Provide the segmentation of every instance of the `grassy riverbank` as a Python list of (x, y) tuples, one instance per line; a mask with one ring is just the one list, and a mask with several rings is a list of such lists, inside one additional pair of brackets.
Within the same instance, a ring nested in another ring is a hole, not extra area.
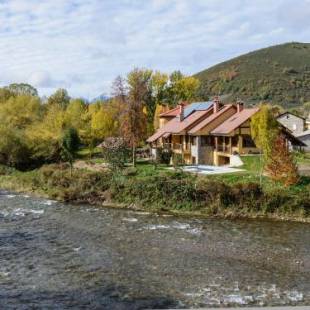
[[(129, 167), (118, 173), (89, 171), (84, 169), (74, 169), (72, 175), (68, 166), (64, 164), (60, 165), (48, 165), (36, 170), (26, 172), (22, 172), (4, 167), (0, 168), (0, 188), (21, 192), (30, 192), (53, 199), (69, 202), (83, 202), (100, 205), (105, 204), (119, 204), (127, 207), (153, 211), (165, 211), (177, 214), (182, 214), (219, 217), (240, 218), (255, 218), (260, 217), (304, 221), (310, 222), (310, 181), (309, 177), (303, 177), (298, 185), (288, 188), (264, 178), (261, 187), (259, 183), (259, 178), (254, 168), (248, 169), (243, 173), (213, 176), (198, 176), (178, 171), (168, 170), (163, 166), (159, 166), (155, 171), (153, 165), (140, 163), (136, 169)], [(257, 165), (253, 160), (248, 159), (245, 165)]]

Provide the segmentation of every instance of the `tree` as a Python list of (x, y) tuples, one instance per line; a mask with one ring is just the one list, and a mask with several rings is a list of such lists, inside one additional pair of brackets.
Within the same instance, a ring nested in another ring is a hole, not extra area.
[(156, 109), (154, 115), (153, 125), (155, 130), (157, 130), (159, 128), (160, 124), (160, 120), (159, 115), (164, 112), (164, 108), (163, 106), (158, 104), (156, 107)]
[(78, 133), (76, 129), (72, 127), (68, 128), (64, 132), (61, 142), (61, 156), (63, 160), (68, 161), (70, 165), (71, 175), (72, 177), (73, 163), (74, 159), (76, 155), (77, 150), (79, 149), (80, 141)]
[(8, 99), (12, 98), (10, 97), (15, 97), (16, 95), (16, 94), (8, 89), (9, 88), (3, 87), (5, 88), (0, 88), (0, 104), (6, 103)]
[(113, 81), (112, 86), (112, 95), (117, 101), (121, 103), (125, 103), (127, 94), (127, 91), (126, 82), (124, 78), (120, 76), (117, 76), (115, 80)]
[(294, 160), (293, 155), (289, 151), (288, 147), (284, 138), (279, 134), (272, 144), (272, 149), (266, 165), (266, 171), (269, 175), (274, 181), (279, 181), (285, 185), (285, 186), (289, 186), (297, 183), (299, 179), (298, 172), (298, 168)]
[(305, 111), (305, 116), (310, 116), (310, 102), (305, 102), (303, 105), (304, 113)]
[(47, 161), (55, 161), (59, 160), (60, 156), (60, 142), (64, 131), (66, 127), (65, 120), (65, 116), (64, 112), (60, 106), (56, 105), (50, 105), (47, 109), (43, 117), (32, 124), (27, 128), (26, 133), (27, 139), (29, 146), (32, 151), (32, 156), (38, 160)]
[(117, 103), (118, 102), (112, 101), (108, 103), (101, 105), (99, 110), (92, 115), (91, 123), (91, 127), (94, 135), (98, 140), (102, 140), (107, 137), (118, 136), (119, 134), (119, 111)]
[(24, 169), (28, 168), (31, 163), (31, 158), (28, 146), (24, 135), (24, 131), (20, 130), (9, 125), (0, 125), (0, 137), (1, 135), (0, 144), (0, 163), (5, 165), (12, 166), (19, 169)]
[(23, 95), (38, 96), (38, 92), (37, 89), (30, 85), (25, 83), (13, 83), (6, 87), (9, 91), (17, 95)]
[(147, 134), (150, 135), (154, 132), (154, 119), (157, 108), (158, 111), (158, 106), (162, 106), (165, 102), (167, 94), (168, 84), (169, 79), (168, 75), (157, 71), (152, 74), (149, 84), (148, 89), (149, 87), (148, 95), (146, 99), (146, 105), (147, 123), (148, 125), (147, 130)]
[(125, 165), (129, 157), (129, 154), (128, 149), (125, 142), (123, 138), (117, 137), (110, 137), (105, 139), (103, 143), (101, 143), (100, 147), (102, 148), (103, 156), (103, 157), (108, 164), (109, 162), (110, 168), (114, 171), (116, 171), (123, 168)]
[(167, 91), (167, 96), (166, 100), (170, 107), (174, 107), (181, 101), (191, 101), (196, 97), (199, 90), (200, 84), (199, 80), (193, 77), (187, 77), (183, 75), (180, 71), (175, 71), (170, 75), (169, 80), (169, 85)]
[(149, 89), (148, 88), (146, 82), (146, 78), (145, 74), (137, 69), (135, 69), (127, 75), (127, 81), (129, 88), (128, 99), (126, 104), (121, 122), (121, 126), (122, 134), (125, 140), (130, 146), (132, 148), (133, 162), (133, 166), (135, 166), (136, 152), (136, 148), (141, 141), (145, 138), (146, 128), (146, 116), (143, 111), (146, 96)]
[(88, 117), (87, 119), (87, 107), (85, 103), (82, 99), (72, 99), (67, 107), (66, 111), (64, 112), (65, 114), (65, 121), (66, 127), (74, 127), (78, 132), (80, 137), (84, 137), (86, 134)]
[(53, 94), (49, 97), (47, 102), (49, 106), (50, 105), (56, 105), (60, 106), (63, 110), (65, 110), (69, 104), (70, 100), (67, 90), (60, 88)]
[(271, 109), (266, 105), (261, 105), (260, 111), (255, 114), (251, 119), (251, 135), (257, 147), (261, 149), (260, 166), (261, 166), (260, 173), (260, 184), (262, 181), (262, 176), (264, 165), (267, 161), (270, 155), (272, 148), (273, 142), (278, 134), (278, 124), (275, 118), (273, 117)]
[(18, 129), (23, 129), (27, 126), (41, 118), (41, 107), (39, 98), (27, 95), (19, 95), (11, 97), (7, 100), (5, 104), (0, 104), (0, 123), (9, 125), (17, 128)]

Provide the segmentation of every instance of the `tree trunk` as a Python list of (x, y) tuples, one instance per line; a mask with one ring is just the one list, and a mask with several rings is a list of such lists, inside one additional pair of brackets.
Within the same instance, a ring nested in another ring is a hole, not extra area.
[(136, 148), (134, 145), (132, 148), (132, 162), (134, 168), (136, 165)]
[(263, 157), (263, 154), (261, 150), (260, 159), (260, 186), (262, 186), (262, 181), (263, 167), (263, 159), (262, 161)]
[(73, 163), (74, 162), (70, 161), (70, 176), (72, 179), (73, 171)]

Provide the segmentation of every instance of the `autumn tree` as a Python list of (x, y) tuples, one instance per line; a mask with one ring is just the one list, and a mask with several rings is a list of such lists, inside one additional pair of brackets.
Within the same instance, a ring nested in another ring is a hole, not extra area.
[(117, 76), (113, 82), (112, 85), (112, 90), (111, 94), (114, 99), (121, 103), (125, 103), (128, 90), (127, 88), (125, 79), (121, 76)]
[(63, 109), (64, 110), (66, 109), (69, 104), (70, 100), (67, 90), (61, 88), (57, 90), (56, 91), (56, 92), (49, 97), (47, 101), (47, 104), (50, 105), (57, 105)]
[(32, 124), (27, 128), (26, 132), (28, 144), (32, 151), (33, 157), (39, 159), (46, 161), (51, 161), (58, 160), (60, 155), (60, 142), (63, 132), (66, 128), (65, 119), (65, 115), (63, 109), (58, 105), (50, 105), (47, 109), (43, 117)]
[(298, 172), (298, 168), (295, 162), (292, 154), (289, 150), (287, 143), (284, 137), (279, 134), (272, 144), (272, 148), (266, 165), (266, 171), (272, 180), (279, 181), (285, 185), (285, 186), (289, 186), (297, 183), (299, 179)]
[(100, 107), (92, 116), (91, 123), (91, 128), (95, 136), (98, 140), (102, 140), (107, 137), (118, 136), (119, 134), (119, 125), (120, 127), (119, 118), (120, 112), (117, 100), (111, 100), (109, 103), (103, 104)]
[(167, 90), (167, 95), (166, 100), (170, 107), (174, 107), (181, 101), (192, 101), (197, 95), (198, 89), (199, 91), (200, 84), (199, 80), (193, 77), (189, 76), (185, 76), (179, 71), (174, 71), (169, 77), (169, 84)]
[(135, 69), (127, 75), (127, 81), (129, 90), (127, 102), (125, 108), (121, 122), (121, 128), (123, 137), (132, 149), (133, 161), (133, 166), (135, 166), (136, 160), (136, 148), (139, 144), (145, 138), (146, 128), (146, 116), (143, 110), (147, 93), (149, 90), (146, 81), (149, 75), (137, 69)]
[(158, 104), (157, 103), (156, 109), (154, 114), (153, 125), (155, 130), (157, 130), (160, 126), (160, 114), (164, 112), (164, 107), (162, 105)]
[(86, 138), (87, 132), (87, 122), (89, 122), (87, 115), (88, 110), (85, 101), (81, 99), (71, 99), (69, 104), (66, 109), (64, 113), (65, 115), (65, 123), (67, 128), (71, 127), (75, 128), (78, 132), (79, 135), (83, 141), (88, 139)]
[(24, 131), (35, 122), (39, 120), (41, 115), (40, 98), (27, 95), (15, 95), (13, 96), (9, 96), (8, 99), (0, 104), (0, 163), (15, 167), (22, 169), (29, 167), (31, 160), (31, 156), (27, 138)]

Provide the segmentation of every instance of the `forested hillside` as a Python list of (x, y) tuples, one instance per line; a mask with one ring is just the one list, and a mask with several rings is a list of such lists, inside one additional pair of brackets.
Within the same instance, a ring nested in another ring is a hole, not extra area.
[(310, 43), (288, 43), (258, 50), (238, 57), (222, 63), (200, 72), (195, 75), (201, 82), (201, 94), (208, 96), (230, 94), (232, 99), (239, 98), (249, 102), (267, 101), (279, 104), (285, 107), (290, 107), (297, 106), (310, 101)]

